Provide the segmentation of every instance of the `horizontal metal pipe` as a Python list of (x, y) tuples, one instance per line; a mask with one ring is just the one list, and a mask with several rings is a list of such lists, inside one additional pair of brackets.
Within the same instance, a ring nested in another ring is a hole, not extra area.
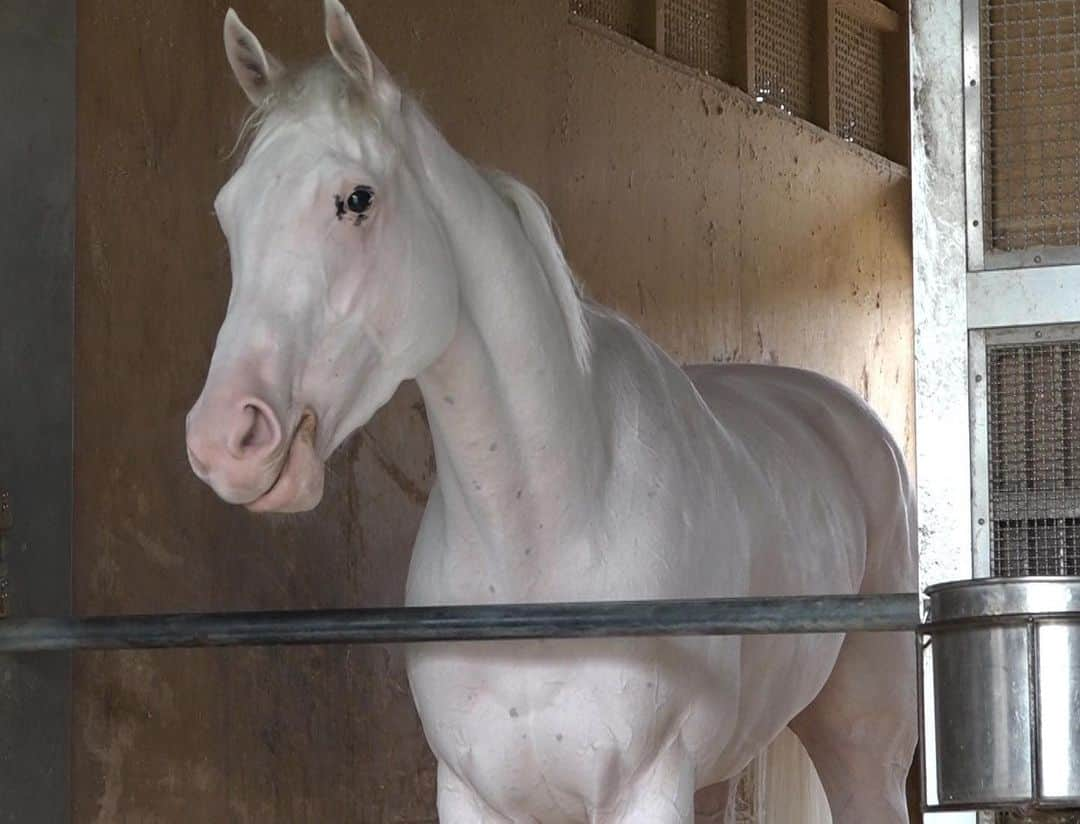
[(919, 625), (919, 600), (915, 594), (882, 594), (578, 603), (419, 607), (373, 609), (110, 616), (82, 618), (36, 618), (0, 620), (0, 652), (16, 652), (350, 643), (396, 643), (561, 638), (828, 633), (863, 631), (914, 631)]

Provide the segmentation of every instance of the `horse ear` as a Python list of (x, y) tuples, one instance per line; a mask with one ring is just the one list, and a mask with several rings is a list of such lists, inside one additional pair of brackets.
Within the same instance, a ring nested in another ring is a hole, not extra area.
[(258, 39), (242, 22), (234, 10), (230, 8), (226, 14), (224, 28), (224, 39), (226, 54), (230, 65), (240, 85), (251, 102), (256, 105), (260, 104), (270, 92), (274, 82), (284, 71), (282, 64), (270, 54), (265, 52)]
[(340, 0), (324, 0), (326, 23), (326, 36), (332, 55), (345, 72), (363, 91), (373, 94), (389, 106), (400, 105), (400, 93), (386, 69), (368, 47), (360, 35), (352, 18)]
[(325, 19), (326, 37), (332, 54), (346, 74), (369, 90), (373, 88), (375, 83), (375, 65), (373, 56), (361, 37), (351, 16), (339, 0), (325, 0)]

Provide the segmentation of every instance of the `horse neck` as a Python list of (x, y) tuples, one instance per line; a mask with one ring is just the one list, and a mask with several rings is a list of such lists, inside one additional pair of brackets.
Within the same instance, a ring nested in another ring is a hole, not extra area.
[(542, 547), (542, 537), (564, 535), (587, 517), (600, 474), (602, 448), (590, 377), (567, 331), (567, 320), (543, 268), (542, 259), (513, 208), (474, 167), (454, 151), (421, 113), (415, 112), (413, 133), (430, 201), (442, 218), (457, 265), (461, 298), (457, 331), (445, 353), (417, 379), (426, 404), (449, 531), (495, 549), (521, 541)]

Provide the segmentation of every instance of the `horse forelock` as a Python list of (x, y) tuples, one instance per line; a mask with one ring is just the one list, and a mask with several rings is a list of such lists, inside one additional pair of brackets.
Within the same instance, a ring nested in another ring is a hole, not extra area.
[(375, 96), (360, 91), (334, 59), (326, 57), (296, 68), (287, 69), (274, 83), (273, 87), (260, 103), (249, 110), (242, 123), (231, 153), (237, 167), (280, 125), (302, 121), (318, 114), (330, 112), (351, 137), (364, 145), (366, 160), (387, 154), (391, 146), (386, 127), (392, 113), (381, 111)]

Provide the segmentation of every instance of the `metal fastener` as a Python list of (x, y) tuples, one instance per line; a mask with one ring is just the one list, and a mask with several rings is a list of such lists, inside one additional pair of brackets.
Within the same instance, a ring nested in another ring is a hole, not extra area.
[(6, 547), (6, 533), (13, 527), (13, 516), (10, 495), (7, 490), (0, 488), (0, 620), (8, 615), (9, 584)]

